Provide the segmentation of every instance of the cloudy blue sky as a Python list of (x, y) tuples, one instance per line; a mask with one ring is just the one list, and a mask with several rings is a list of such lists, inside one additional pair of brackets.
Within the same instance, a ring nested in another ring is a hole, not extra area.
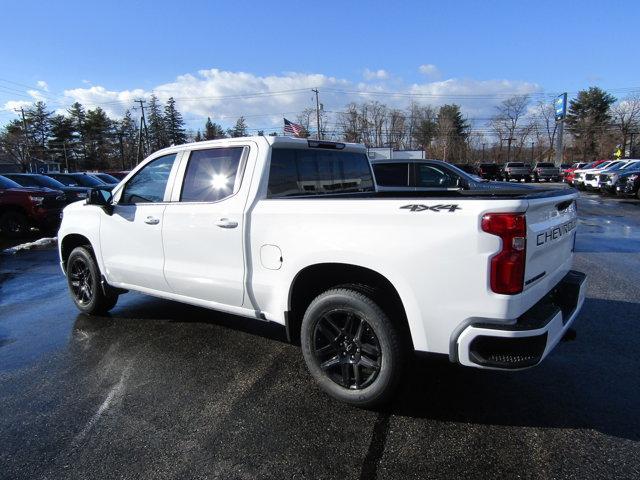
[(505, 95), (530, 92), (535, 99), (599, 84), (621, 98), (640, 88), (635, 24), (640, 16), (640, 2), (487, 1), (323, 2), (184, 1), (40, 2), (24, 0), (3, 2), (0, 35), (0, 124), (16, 117), (13, 109), (40, 99), (59, 111), (76, 99), (90, 107), (99, 105), (112, 115), (119, 115), (139, 97), (147, 97), (154, 91), (162, 100), (174, 95), (191, 128), (199, 126), (207, 115), (226, 125), (244, 114), (251, 128), (270, 128), (281, 124), (282, 115), (295, 118), (296, 112), (313, 105), (311, 88), (319, 87), (326, 111), (339, 111), (347, 102), (374, 99), (403, 108), (411, 99), (431, 104), (460, 103), (469, 118), (484, 118)]

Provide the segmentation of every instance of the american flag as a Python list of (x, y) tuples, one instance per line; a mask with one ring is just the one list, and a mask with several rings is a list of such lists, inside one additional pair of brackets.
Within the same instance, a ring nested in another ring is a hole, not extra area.
[(297, 137), (298, 136), (302, 133), (303, 129), (302, 125), (297, 124), (290, 121), (285, 118), (284, 119), (284, 133), (293, 135)]

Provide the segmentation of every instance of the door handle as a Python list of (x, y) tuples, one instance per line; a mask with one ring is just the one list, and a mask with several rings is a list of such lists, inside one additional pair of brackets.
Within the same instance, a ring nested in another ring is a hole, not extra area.
[(143, 221), (147, 224), (151, 225), (155, 225), (159, 224), (160, 220), (159, 219), (152, 216), (149, 216)]
[(225, 218), (220, 218), (216, 223), (216, 225), (222, 228), (235, 228), (238, 226), (238, 222), (230, 220), (231, 219)]

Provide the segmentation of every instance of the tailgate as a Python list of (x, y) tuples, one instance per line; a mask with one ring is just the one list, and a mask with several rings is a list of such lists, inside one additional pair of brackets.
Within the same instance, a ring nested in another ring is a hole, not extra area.
[(550, 281), (557, 277), (559, 278), (569, 270), (573, 253), (574, 242), (577, 224), (577, 216), (576, 203), (577, 193), (570, 193), (565, 195), (530, 200), (526, 211), (527, 237), (525, 277), (525, 290), (545, 280)]

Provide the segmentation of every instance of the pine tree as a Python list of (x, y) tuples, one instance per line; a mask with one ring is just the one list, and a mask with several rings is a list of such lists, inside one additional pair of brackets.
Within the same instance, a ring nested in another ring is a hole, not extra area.
[(110, 167), (112, 158), (114, 133), (112, 129), (113, 122), (99, 106), (96, 109), (87, 111), (85, 125), (85, 140), (87, 147), (87, 155), (83, 169), (105, 169)]
[(196, 134), (194, 138), (194, 142), (199, 142), (203, 140), (203, 138), (201, 134), (200, 130), (197, 130)]
[(30, 108), (25, 111), (25, 115), (28, 132), (30, 138), (31, 156), (40, 159), (47, 159), (47, 142), (51, 129), (51, 125), (50, 121), (52, 112), (48, 111), (45, 102), (38, 101)]
[(51, 130), (48, 144), (49, 157), (65, 166), (70, 168), (73, 164), (71, 156), (71, 147), (73, 143), (75, 130), (73, 118), (62, 115), (56, 115), (50, 119)]
[(158, 150), (169, 146), (165, 128), (165, 121), (158, 99), (155, 95), (152, 95), (149, 101), (147, 118), (149, 141), (151, 153)]
[(598, 152), (598, 141), (604, 138), (611, 121), (611, 106), (617, 99), (607, 92), (597, 87), (590, 87), (589, 89), (578, 92), (577, 98), (570, 101), (566, 121), (570, 133), (574, 136), (576, 146), (582, 154), (583, 161), (595, 160), (598, 154), (603, 152)]
[(223, 129), (219, 124), (212, 122), (209, 116), (205, 124), (204, 135), (204, 140), (212, 140), (216, 139), (225, 138), (226, 136)]
[(86, 158), (85, 131), (86, 113), (84, 107), (78, 102), (73, 103), (68, 111), (69, 116), (72, 119), (74, 132), (72, 138), (70, 151), (75, 169), (77, 169), (80, 164), (85, 162)]
[(247, 128), (245, 120), (242, 115), (237, 121), (234, 127), (227, 131), (228, 136), (234, 138), (247, 136)]
[(452, 104), (450, 105), (444, 105), (440, 107), (437, 118), (437, 126), (438, 142), (441, 146), (442, 150), (442, 159), (445, 161), (462, 158), (466, 139), (468, 135), (469, 126), (467, 122), (463, 117), (459, 105)]
[(166, 135), (168, 140), (168, 144), (177, 145), (185, 143), (187, 137), (185, 132), (184, 123), (182, 116), (175, 106), (175, 100), (172, 96), (168, 100), (164, 110), (164, 119)]
[(138, 145), (138, 129), (136, 121), (132, 117), (131, 113), (128, 109), (117, 126), (117, 131), (120, 153), (120, 158), (121, 168), (124, 170), (131, 168), (135, 165)]

